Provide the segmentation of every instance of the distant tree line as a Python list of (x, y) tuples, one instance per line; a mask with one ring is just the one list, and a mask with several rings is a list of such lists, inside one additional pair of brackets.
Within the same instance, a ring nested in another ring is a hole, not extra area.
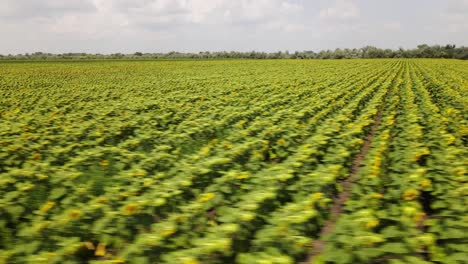
[(367, 46), (362, 48), (347, 49), (323, 50), (319, 52), (309, 51), (298, 51), (291, 53), (287, 51), (269, 52), (271, 53), (254, 51), (246, 52), (231, 51), (211, 52), (208, 51), (196, 53), (171, 52), (163, 53), (148, 53), (136, 52), (132, 54), (124, 54), (120, 53), (106, 54), (72, 53), (55, 54), (39, 52), (28, 54), (0, 55), (0, 60), (52, 60), (71, 59), (75, 60), (96, 59), (345, 59), (368, 58), (450, 58), (468, 60), (468, 47), (463, 46), (459, 47), (449, 44), (444, 46), (438, 45), (431, 46), (423, 44), (414, 49), (406, 49), (400, 48), (396, 50), (388, 49), (382, 49), (371, 46)]

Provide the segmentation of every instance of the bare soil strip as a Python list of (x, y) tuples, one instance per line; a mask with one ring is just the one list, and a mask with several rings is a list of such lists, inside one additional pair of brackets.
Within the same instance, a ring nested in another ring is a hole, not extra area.
[(314, 263), (316, 257), (322, 253), (325, 247), (325, 237), (330, 234), (335, 227), (336, 222), (343, 210), (343, 205), (350, 198), (352, 184), (357, 180), (360, 167), (371, 146), (374, 137), (382, 119), (382, 110), (380, 110), (374, 119), (374, 123), (371, 128), (358, 154), (354, 157), (348, 178), (341, 183), (342, 189), (338, 196), (334, 199), (333, 204), (330, 210), (330, 217), (324, 224), (319, 234), (319, 238), (312, 243), (312, 250), (304, 263)]

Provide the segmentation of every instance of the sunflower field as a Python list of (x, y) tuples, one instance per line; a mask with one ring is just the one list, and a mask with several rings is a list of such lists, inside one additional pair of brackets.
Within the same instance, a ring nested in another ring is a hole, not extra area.
[(468, 61), (437, 59), (364, 59), (360, 60), (264, 60), (108, 61), (0, 62), (0, 263), (178, 263), (185, 264), (238, 263), (244, 264), (345, 263), (468, 263)]

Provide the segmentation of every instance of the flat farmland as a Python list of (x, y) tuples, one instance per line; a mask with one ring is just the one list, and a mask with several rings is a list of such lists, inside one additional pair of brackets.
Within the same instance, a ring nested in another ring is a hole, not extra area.
[(468, 62), (448, 59), (358, 59), (354, 60), (249, 60), (0, 62), (0, 263), (272, 263), (468, 263)]

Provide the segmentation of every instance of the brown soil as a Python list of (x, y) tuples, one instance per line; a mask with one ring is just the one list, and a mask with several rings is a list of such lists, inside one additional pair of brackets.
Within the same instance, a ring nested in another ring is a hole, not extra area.
[(380, 110), (374, 120), (374, 122), (358, 154), (354, 157), (348, 178), (341, 183), (342, 189), (338, 196), (333, 200), (333, 204), (330, 210), (330, 217), (324, 224), (319, 234), (319, 238), (312, 243), (312, 250), (304, 263), (314, 263), (316, 257), (322, 253), (325, 247), (325, 243), (324, 238), (335, 228), (336, 222), (343, 210), (343, 205), (350, 197), (352, 184), (357, 180), (358, 172), (365, 157), (370, 149), (373, 138), (382, 119), (382, 113)]

